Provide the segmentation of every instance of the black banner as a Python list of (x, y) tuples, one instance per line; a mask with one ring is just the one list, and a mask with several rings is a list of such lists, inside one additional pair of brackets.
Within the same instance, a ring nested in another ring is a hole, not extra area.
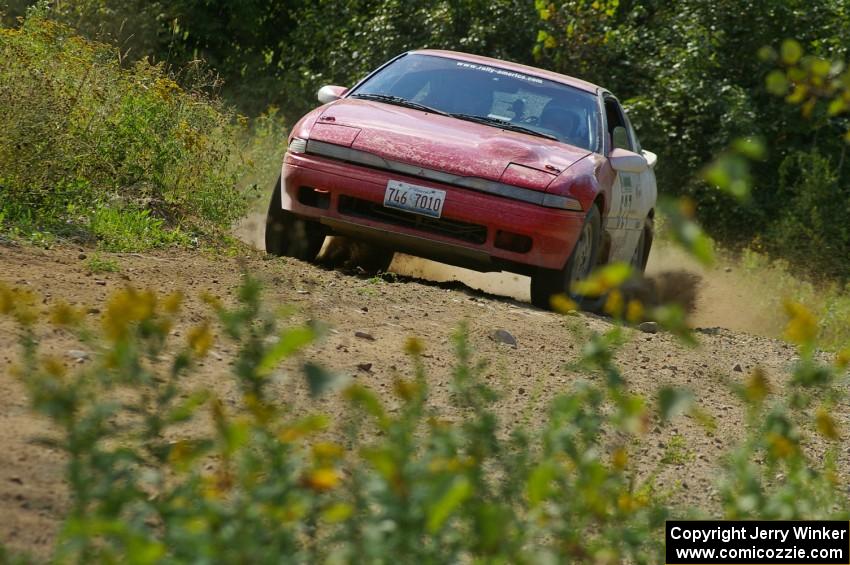
[(850, 564), (850, 522), (842, 521), (706, 521), (667, 521), (666, 526), (666, 563), (670, 565), (733, 564), (757, 564), (762, 565), (785, 564), (808, 564), (813, 565)]

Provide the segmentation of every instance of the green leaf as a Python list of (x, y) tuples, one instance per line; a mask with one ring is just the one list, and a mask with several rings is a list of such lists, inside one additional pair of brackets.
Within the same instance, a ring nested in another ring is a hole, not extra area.
[(337, 523), (342, 522), (349, 518), (353, 514), (354, 509), (350, 504), (342, 503), (336, 503), (322, 511), (322, 519), (330, 523)]
[(671, 387), (663, 387), (659, 393), (659, 410), (661, 418), (664, 422), (668, 422), (673, 418), (687, 411), (693, 402), (693, 395), (691, 391), (683, 389)]
[(799, 42), (793, 39), (787, 39), (783, 41), (780, 49), (780, 53), (783, 63), (790, 65), (796, 64), (800, 59), (802, 57), (803, 51), (802, 47)]
[(775, 61), (778, 56), (777, 52), (772, 47), (768, 46), (764, 46), (758, 50), (757, 55), (760, 60), (766, 62), (771, 62)]
[(166, 421), (173, 424), (174, 423), (183, 422), (190, 419), (195, 413), (198, 407), (202, 405), (209, 399), (210, 395), (209, 391), (203, 390), (192, 394), (184, 401), (173, 409), (167, 416)]
[(848, 104), (841, 98), (834, 98), (830, 103), (827, 111), (829, 116), (835, 116), (843, 113), (848, 110)]
[(429, 509), (427, 520), (427, 529), (432, 534), (439, 530), (455, 509), (463, 503), (472, 493), (472, 485), (467, 477), (461, 475), (456, 477), (446, 491)]
[(363, 458), (370, 463), (386, 482), (393, 483), (398, 473), (398, 467), (392, 452), (388, 449), (367, 449), (362, 452)]
[(830, 62), (822, 58), (816, 57), (818, 58), (807, 58), (809, 70), (815, 76), (822, 78), (826, 78), (829, 74), (832, 66)]
[(360, 385), (352, 385), (345, 392), (345, 396), (352, 402), (364, 410), (375, 418), (381, 426), (385, 426), (387, 422), (386, 414), (379, 400), (371, 391)]
[(277, 365), (281, 361), (289, 357), (316, 339), (316, 332), (311, 328), (305, 326), (288, 329), (283, 331), (275, 345), (269, 349), (261, 360), (257, 369), (257, 373), (261, 375), (268, 375)]
[(537, 506), (547, 498), (551, 491), (551, 484), (556, 475), (556, 470), (554, 465), (548, 461), (544, 461), (533, 470), (528, 480), (526, 490), (530, 505), (533, 508)]
[(652, 313), (653, 317), (664, 329), (677, 336), (680, 340), (689, 345), (695, 345), (696, 341), (687, 322), (686, 313), (680, 305), (676, 304), (671, 304), (658, 307), (654, 309)]
[(751, 160), (763, 160), (766, 155), (766, 149), (763, 140), (757, 137), (743, 137), (735, 140), (732, 146), (735, 151), (747, 158)]
[(789, 87), (789, 83), (785, 73), (782, 71), (777, 69), (770, 72), (766, 77), (765, 81), (767, 90), (772, 94), (779, 96), (784, 96), (787, 92)]

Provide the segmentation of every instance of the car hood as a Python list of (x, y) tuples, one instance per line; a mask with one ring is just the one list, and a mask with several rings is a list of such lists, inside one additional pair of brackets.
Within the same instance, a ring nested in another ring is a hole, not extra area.
[(563, 171), (590, 153), (586, 150), (552, 140), (412, 109), (371, 101), (352, 99), (344, 99), (328, 106), (319, 118), (310, 135), (311, 139), (343, 145), (380, 156), (385, 159), (462, 176), (481, 178), (542, 191)]

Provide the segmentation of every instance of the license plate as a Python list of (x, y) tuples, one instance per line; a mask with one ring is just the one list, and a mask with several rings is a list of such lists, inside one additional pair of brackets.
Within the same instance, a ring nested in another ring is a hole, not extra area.
[(446, 191), (405, 183), (400, 181), (390, 180), (387, 184), (384, 200), (384, 206), (435, 218), (440, 218), (445, 201)]

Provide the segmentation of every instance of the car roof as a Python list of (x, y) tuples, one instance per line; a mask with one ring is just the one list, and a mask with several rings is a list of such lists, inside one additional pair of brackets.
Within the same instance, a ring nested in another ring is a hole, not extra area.
[(529, 66), (493, 58), (447, 50), (422, 49), (408, 52), (412, 54), (419, 54), (445, 57), (467, 62), (499, 67), (504, 69), (554, 81), (588, 92), (595, 94), (605, 90), (597, 85), (566, 75)]

